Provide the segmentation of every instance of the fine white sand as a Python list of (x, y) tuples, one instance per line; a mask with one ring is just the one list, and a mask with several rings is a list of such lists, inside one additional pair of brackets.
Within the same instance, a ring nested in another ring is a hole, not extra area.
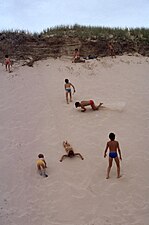
[[(149, 57), (122, 56), (115, 59), (109, 57), (98, 60), (89, 60), (82, 64), (73, 64), (70, 59), (64, 57), (60, 59), (50, 59), (35, 63), (34, 67), (23, 67), (15, 64), (12, 73), (6, 72), (4, 67), (0, 66), (0, 184), (0, 225), (149, 225), (149, 147), (147, 146), (149, 134)], [(114, 162), (109, 180), (106, 179), (106, 172), (108, 164), (108, 156), (105, 160), (103, 156), (109, 132), (114, 132), (120, 144), (122, 155), (121, 170), (122, 178), (116, 179), (116, 167)], [(97, 111), (92, 111), (89, 107), (85, 113), (74, 107), (75, 101), (87, 100), (92, 99), (97, 103), (103, 102), (105, 107)], [(70, 159), (66, 158), (62, 163), (58, 161), (65, 152), (62, 144), (63, 140), (68, 140), (75, 150), (83, 155), (84, 161), (77, 157)], [(49, 178), (41, 177), (37, 172), (36, 161), (38, 153), (44, 153), (48, 167), (47, 171)], [(73, 96), (73, 102), (67, 105), (65, 100), (64, 81), (66, 77), (76, 86), (76, 92)]]

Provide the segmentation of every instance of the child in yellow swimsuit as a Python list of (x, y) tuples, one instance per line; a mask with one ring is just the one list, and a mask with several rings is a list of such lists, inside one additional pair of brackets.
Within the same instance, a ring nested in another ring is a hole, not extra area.
[(44, 155), (43, 154), (39, 154), (38, 157), (39, 159), (37, 161), (37, 168), (39, 172), (39, 173), (42, 177), (43, 174), (43, 176), (48, 177), (48, 175), (46, 173), (46, 169), (47, 167), (46, 162), (44, 158)]

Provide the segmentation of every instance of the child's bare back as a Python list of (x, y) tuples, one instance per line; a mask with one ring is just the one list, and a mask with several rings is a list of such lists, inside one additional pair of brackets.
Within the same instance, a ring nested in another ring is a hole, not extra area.
[(109, 141), (107, 144), (109, 148), (109, 151), (112, 152), (117, 152), (117, 151), (119, 147), (119, 145), (118, 141), (117, 141), (113, 140), (115, 141)]

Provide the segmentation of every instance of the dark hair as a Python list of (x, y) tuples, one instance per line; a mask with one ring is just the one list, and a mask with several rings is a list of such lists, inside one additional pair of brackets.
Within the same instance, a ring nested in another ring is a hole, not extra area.
[(76, 108), (80, 106), (80, 103), (79, 102), (75, 102), (75, 106)]
[(44, 158), (44, 155), (43, 154), (39, 154), (38, 157), (40, 158)]
[(110, 140), (113, 141), (115, 140), (115, 134), (114, 133), (110, 133), (109, 136)]
[(73, 157), (74, 155), (74, 154), (73, 150), (70, 150), (68, 154), (68, 157)]
[(78, 48), (76, 48), (75, 51), (78, 51)]
[(69, 80), (67, 79), (65, 79), (65, 83), (69, 83)]
[(8, 58), (10, 56), (6, 55), (5, 54), (5, 58)]

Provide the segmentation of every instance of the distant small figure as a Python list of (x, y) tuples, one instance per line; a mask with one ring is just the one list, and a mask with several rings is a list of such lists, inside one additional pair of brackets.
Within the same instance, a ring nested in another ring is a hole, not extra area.
[(97, 56), (91, 55), (86, 56), (88, 57), (83, 57), (83, 59), (88, 60), (97, 59)]
[(60, 162), (62, 162), (65, 156), (66, 157), (70, 157), (71, 158), (75, 156), (81, 156), (79, 157), (83, 160), (84, 159), (80, 153), (74, 153), (74, 151), (71, 145), (66, 141), (63, 142), (63, 147), (64, 147), (67, 154), (68, 155), (63, 155), (60, 160)]
[(116, 56), (113, 43), (111, 41), (110, 43), (109, 41), (108, 46), (109, 53), (112, 58), (115, 57), (116, 59)]
[(97, 59), (97, 56), (92, 55), (88, 55), (88, 59)]
[(44, 158), (44, 155), (43, 154), (39, 154), (38, 157), (39, 159), (37, 161), (37, 168), (39, 172), (39, 173), (42, 177), (43, 174), (43, 176), (48, 177), (48, 175), (46, 173), (46, 169), (47, 167), (46, 162)]
[(118, 141), (115, 141), (115, 135), (114, 133), (110, 133), (109, 136), (110, 141), (108, 142), (107, 143), (106, 148), (104, 153), (104, 157), (108, 156), (107, 155), (107, 151), (109, 148), (109, 166), (108, 166), (106, 179), (109, 179), (109, 176), (112, 165), (113, 159), (114, 159), (117, 166), (117, 178), (120, 178), (121, 177), (120, 172), (120, 164), (117, 152), (117, 149), (119, 154), (120, 160), (122, 160), (121, 153), (121, 152)]
[(95, 104), (93, 100), (88, 100), (86, 101), (76, 102), (75, 105), (76, 108), (81, 107), (82, 110), (80, 111), (85, 112), (86, 110), (85, 106), (91, 106), (93, 110), (98, 110), (99, 109), (102, 104), (103, 106), (103, 103), (100, 103), (97, 107)]
[(74, 63), (85, 62), (85, 60), (80, 58), (80, 54), (78, 49), (76, 47), (74, 54), (72, 63), (73, 62)]
[(12, 71), (10, 69), (11, 65), (11, 61), (8, 55), (5, 55), (5, 59), (4, 62), (6, 70), (7, 72), (7, 68), (9, 73)]
[(64, 85), (66, 93), (66, 100), (67, 104), (69, 104), (68, 95), (70, 98), (70, 102), (72, 102), (72, 94), (71, 87), (72, 87), (75, 94), (76, 91), (74, 85), (71, 83), (70, 83), (68, 79), (65, 79), (65, 85)]

